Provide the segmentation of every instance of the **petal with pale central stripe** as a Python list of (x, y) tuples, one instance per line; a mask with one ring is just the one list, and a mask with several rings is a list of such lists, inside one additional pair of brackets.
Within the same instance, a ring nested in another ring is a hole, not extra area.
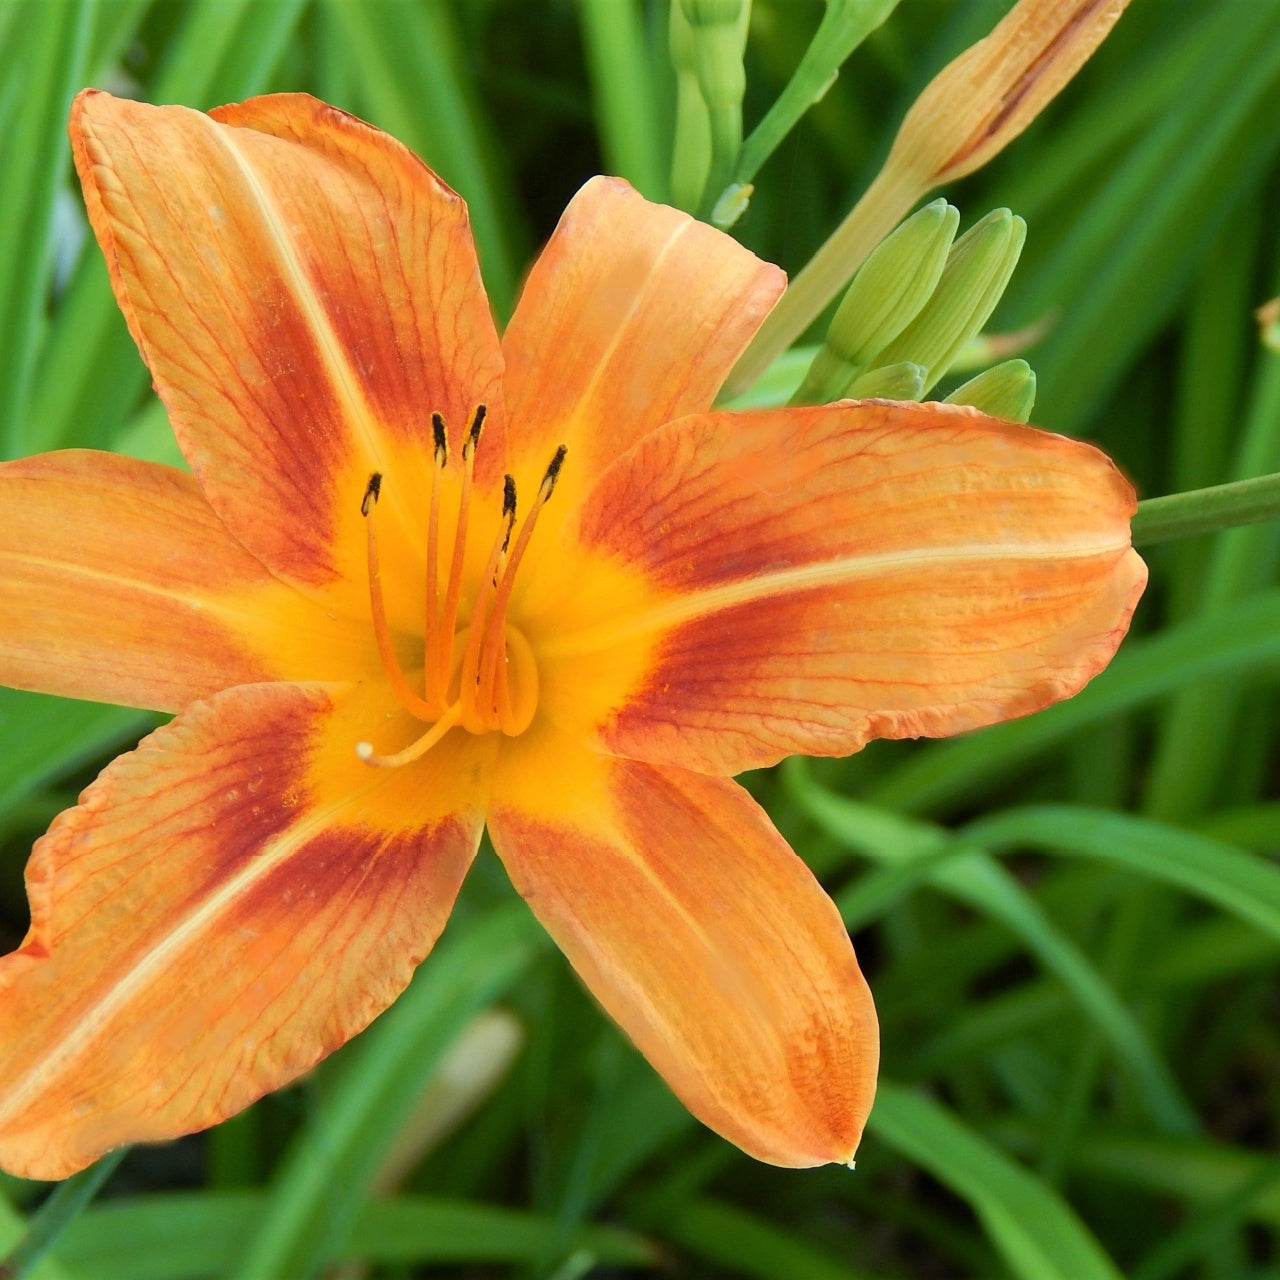
[[(33, 923), (23, 947), (0, 963), (0, 1164), (25, 1177), (62, 1178), (121, 1143), (164, 1139), (208, 1126), (299, 1075), (362, 1028), (397, 996), (442, 929), (481, 834), (481, 796), (465, 782), (470, 769), (459, 757), (442, 761), (442, 774), (418, 777), (415, 801), (381, 804), (377, 789), (404, 783), (363, 768), (350, 752), (352, 708), (318, 686), (277, 684), (241, 687), (195, 705), (106, 770), (38, 844), (27, 871)], [(316, 788), (333, 770), (319, 760), (340, 737), (362, 793)]]
[(505, 748), (497, 769), (489, 827), (494, 846), (517, 887), (606, 1011), (618, 1022), (695, 1116), (758, 1159), (795, 1168), (851, 1160), (874, 1096), (879, 1034), (872, 1000), (836, 908), (761, 810), (735, 782), (594, 755), (545, 726)]
[(785, 278), (777, 267), (761, 261), (726, 235), (671, 208), (647, 202), (621, 180), (601, 177), (590, 180), (569, 204), (555, 233), (532, 269), (502, 344), (506, 358), (510, 450), (517, 465), (530, 455), (535, 463), (560, 442), (570, 448), (557, 505), (566, 508), (588, 480), (649, 430), (675, 417), (708, 409), (726, 375), (782, 291)]
[(421, 522), (414, 501), (429, 485), (432, 411), (443, 413), (459, 448), (472, 410), (482, 400), (491, 412), (481, 471), (501, 475), (501, 353), (481, 284), (463, 202), (405, 148), (376, 129), (304, 95), (276, 95), (205, 114), (178, 107), (152, 107), (89, 90), (76, 100), (70, 130), (91, 221), (104, 251), (118, 299), (171, 418), (176, 435), (211, 504), (238, 538), (273, 571), (308, 587), (360, 575), (359, 501), (370, 472), (394, 468), (415, 478), (388, 495), (388, 516), (416, 533)]
[(872, 738), (948, 734), (1029, 713), (1074, 693), (1104, 666), (1121, 640), (1146, 579), (1145, 567), (1128, 542), (1133, 490), (1103, 455), (1087, 445), (955, 407), (868, 402), (775, 413), (709, 415), (675, 422), (651, 434), (603, 476), (578, 515), (572, 552), (584, 562), (627, 565), (650, 590), (639, 606), (552, 640), (543, 652), (550, 687), (558, 687), (557, 669), (574, 670), (589, 689), (597, 668), (617, 669), (617, 655), (643, 647), (646, 669), (610, 706), (596, 707), (598, 743), (619, 755), (727, 775), (772, 763), (790, 753), (847, 755)]
[(100, 452), (71, 450), (0, 464), (0, 617), (0, 683), (42, 692), (169, 711), (233, 685), (275, 678), (330, 680), (376, 675), (380, 670), (366, 620), (339, 618), (273, 577), (228, 534), (190, 475), (176, 469)]

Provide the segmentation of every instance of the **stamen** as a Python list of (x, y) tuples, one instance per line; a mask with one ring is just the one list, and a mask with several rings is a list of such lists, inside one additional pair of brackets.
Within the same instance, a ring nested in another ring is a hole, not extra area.
[(428, 522), (426, 580), (426, 612), (424, 642), (424, 699), (437, 715), (444, 710), (444, 696), (435, 673), (441, 641), (438, 560), (439, 508), (442, 475), (448, 464), (448, 449), (446, 425), (442, 415), (436, 411), (432, 416), (434, 451)]
[(491, 718), (495, 713), (495, 708), (479, 706), (480, 688), (479, 662), (482, 642), (486, 631), (485, 620), (491, 592), (497, 587), (503, 559), (508, 549), (516, 517), (517, 504), (514, 478), (508, 474), (504, 479), (503, 523), (492, 547), (484, 569), (470, 619), (460, 675), (460, 697), (463, 703), (463, 725), (472, 733), (482, 733), (492, 728)]
[(438, 721), (420, 737), (401, 751), (386, 755), (376, 754), (371, 743), (362, 741), (356, 744), (356, 754), (367, 764), (374, 767), (391, 768), (411, 763), (420, 758), (441, 741), (461, 720), (461, 707), (458, 702), (447, 709)]
[(466, 537), (473, 485), (474, 457), (487, 415), (487, 407), (481, 403), (476, 409), (462, 449), (463, 475), (459, 509), (443, 615), (440, 628), (440, 642), (429, 668), (427, 695), (433, 702), (444, 702), (452, 663), (452, 641), (457, 625)]
[(361, 503), (361, 512), (366, 521), (368, 573), (373, 627), (379, 655), (391, 686), (402, 705), (417, 718), (429, 722), (436, 719), (438, 712), (418, 695), (409, 685), (392, 646), (381, 585), (375, 514), (381, 490), (382, 476), (375, 471), (371, 476)]
[[(516, 573), (533, 533), (539, 513), (551, 496), (567, 453), (567, 446), (560, 445), (546, 470), (536, 498), (505, 567), (486, 626), (477, 678), (479, 684), (485, 688), (494, 688), (498, 662), (506, 647), (506, 611), (513, 588)], [(495, 716), (501, 721), (501, 709), (499, 705), (493, 709)]]

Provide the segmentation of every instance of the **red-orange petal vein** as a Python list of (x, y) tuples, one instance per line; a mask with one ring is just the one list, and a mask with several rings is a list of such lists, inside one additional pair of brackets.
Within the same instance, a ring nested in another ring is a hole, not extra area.
[(274, 571), (308, 587), (359, 575), (358, 504), (369, 473), (399, 465), (417, 472), (386, 495), (389, 516), (417, 530), (415, 500), (429, 480), (431, 411), (443, 413), (459, 448), (474, 404), (485, 401), (491, 413), (484, 468), (501, 474), (501, 354), (480, 280), (464, 204), (401, 144), (345, 113), (303, 95), (275, 95), (205, 114), (178, 107), (154, 107), (87, 90), (75, 104), (70, 130), (91, 221), (105, 253), (116, 294), (186, 454), (211, 503), (239, 539)]
[(315, 759), (342, 713), (324, 690), (281, 683), (237, 688), (192, 708), (107, 769), (36, 846), (27, 874), (33, 924), (22, 948), (0, 961), (0, 1165), (24, 1177), (64, 1178), (119, 1143), (164, 1139), (209, 1126), (297, 1076), (362, 1028), (398, 994), (441, 930), (478, 841), (482, 816), (466, 796), (425, 796), (417, 819), (397, 805), (376, 824), (368, 796), (317, 793)]
[(175, 469), (99, 452), (75, 450), (0, 464), (0, 663), (0, 681), (13, 687), (168, 711), (232, 685), (274, 678), (353, 679), (377, 664), (365, 626), (338, 619), (274, 578), (229, 535), (188, 474)]
[(635, 568), (667, 596), (634, 615), (625, 612), (557, 641), (548, 659), (590, 672), (639, 634), (650, 634), (653, 653), (645, 675), (618, 705), (601, 711), (598, 742), (619, 755), (728, 775), (771, 763), (790, 753), (848, 754), (871, 738), (948, 734), (1032, 712), (1073, 693), (1106, 664), (1123, 635), (1146, 578), (1145, 566), (1128, 543), (1133, 490), (1101, 453), (1087, 445), (950, 406), (866, 402), (787, 412), (712, 415), (675, 422), (651, 434), (603, 476), (578, 516), (576, 545)]
[(754, 1157), (793, 1168), (851, 1160), (871, 1106), (878, 1059), (878, 1030), (872, 1000), (835, 906), (744, 790), (730, 781), (594, 755), (548, 730), (504, 753), (494, 787), (489, 833), (513, 881), (593, 993), (697, 1117)]

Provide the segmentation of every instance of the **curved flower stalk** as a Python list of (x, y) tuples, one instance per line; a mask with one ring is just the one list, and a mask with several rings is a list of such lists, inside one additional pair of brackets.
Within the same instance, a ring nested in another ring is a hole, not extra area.
[(121, 1142), (164, 1139), (212, 1124), (308, 1069), (391, 1003), (439, 934), (486, 825), (511, 878), (597, 998), (697, 1116), (755, 1157), (792, 1167), (851, 1160), (873, 1097), (878, 1038), (871, 999), (833, 904), (732, 776), (796, 752), (844, 754), (874, 737), (946, 734), (1030, 712), (1071, 694), (1109, 661), (1146, 578), (1129, 541), (1130, 487), (1094, 448), (956, 408), (870, 402), (738, 415), (708, 411), (722, 380), (782, 290), (782, 275), (716, 231), (605, 178), (582, 188), (529, 276), (516, 316), (500, 342), (486, 305), (462, 202), (409, 152), (379, 131), (303, 95), (269, 96), (204, 114), (88, 93), (77, 100), (70, 129), (91, 219), (127, 320), (169, 413), (192, 474), (96, 452), (53, 453), (0, 467), (0, 678), (21, 687), (179, 713), (106, 771), (38, 843), (27, 872), (33, 924), (20, 950), (0, 961), (0, 1164), (23, 1176), (62, 1177)]

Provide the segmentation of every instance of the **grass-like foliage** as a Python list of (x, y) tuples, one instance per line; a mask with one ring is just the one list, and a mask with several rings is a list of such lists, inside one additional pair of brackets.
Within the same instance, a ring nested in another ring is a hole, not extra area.
[[(407, 1280), (411, 1277), (753, 1276), (765, 1280), (1192, 1280), (1280, 1278), (1280, 716), (1280, 523), (1263, 523), (1153, 547), (1151, 586), (1120, 656), (1082, 695), (1039, 716), (940, 743), (876, 743), (848, 761), (795, 761), (749, 779), (753, 791), (831, 891), (851, 928), (884, 1025), (883, 1085), (856, 1166), (795, 1173), (756, 1164), (694, 1122), (591, 1001), (516, 897), (491, 853), (483, 853), (441, 945), (399, 1004), (304, 1081), (207, 1134), (128, 1154), (93, 1202), (69, 1217), (29, 1275), (47, 1280)], [(10, 0), (0, 6), (0, 443), (4, 457), (81, 445), (176, 461), (171, 438), (86, 229), (63, 132), (70, 96), (83, 85), (201, 108), (271, 90), (307, 90), (378, 124), (409, 144), (468, 199), (490, 298), (504, 322), (534, 251), (585, 177), (603, 170), (710, 217), (714, 190), (693, 191), (672, 156), (682, 71), (671, 61), (665, 0)], [(1022, 258), (986, 334), (1031, 333), (1037, 425), (1100, 442), (1149, 497), (1280, 471), (1280, 355), (1261, 342), (1253, 310), (1280, 291), (1280, 4), (1275, 0), (1135, 0), (1109, 39), (1038, 121), (982, 170), (942, 190), (967, 225), (1005, 205), (1028, 224)], [(763, 257), (799, 272), (872, 180), (909, 105), (935, 72), (1000, 18), (1003, 0), (904, 0), (899, 4), (756, 0), (746, 38), (743, 131), (749, 136), (785, 89), (824, 13), (892, 10), (792, 131), (748, 145), (755, 192), (731, 232)], [(32, 841), (109, 757), (156, 723), (140, 713), (0, 690), (0, 940), (9, 951), (27, 927), (21, 870)], [(39, 1220), (42, 1186), (0, 1180), (0, 1255)], [(711, 120), (710, 185), (733, 177), (733, 113)], [(933, 395), (946, 395), (974, 369), (952, 371)]]

